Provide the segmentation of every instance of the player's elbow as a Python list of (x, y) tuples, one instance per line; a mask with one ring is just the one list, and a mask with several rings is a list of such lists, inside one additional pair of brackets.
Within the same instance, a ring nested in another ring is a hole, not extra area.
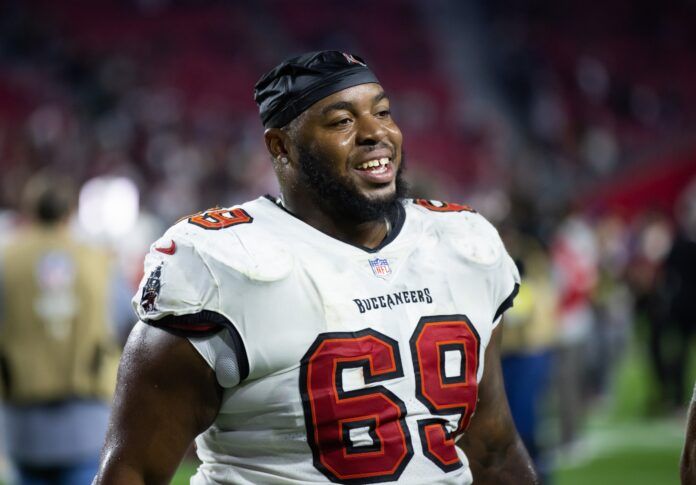
[(144, 472), (134, 465), (130, 464), (116, 453), (108, 450), (104, 450), (101, 460), (98, 472), (91, 485), (139, 485), (163, 483), (167, 483), (166, 480), (158, 480), (146, 477)]

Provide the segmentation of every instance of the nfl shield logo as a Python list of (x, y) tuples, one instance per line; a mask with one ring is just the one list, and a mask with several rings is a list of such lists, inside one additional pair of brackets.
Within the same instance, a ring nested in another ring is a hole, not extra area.
[(381, 278), (385, 278), (389, 276), (392, 272), (387, 259), (376, 258), (373, 260), (368, 260), (374, 275)]

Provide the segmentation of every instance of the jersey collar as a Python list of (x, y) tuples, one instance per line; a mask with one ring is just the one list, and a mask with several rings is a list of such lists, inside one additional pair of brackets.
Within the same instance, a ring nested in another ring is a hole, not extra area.
[(377, 247), (371, 248), (345, 241), (340, 240), (320, 231), (312, 226), (306, 223), (286, 208), (282, 203), (279, 198), (267, 194), (263, 197), (274, 203), (274, 205), (304, 224), (308, 226), (330, 238), (345, 244), (355, 247), (368, 253), (377, 253), (393, 241), (400, 233), (404, 225), (406, 217), (406, 213), (403, 204), (396, 204), (394, 209), (387, 214), (387, 218), (391, 226), (389, 233)]

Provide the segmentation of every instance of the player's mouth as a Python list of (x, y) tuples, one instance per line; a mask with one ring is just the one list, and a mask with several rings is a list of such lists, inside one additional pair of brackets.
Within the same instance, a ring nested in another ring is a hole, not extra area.
[(373, 159), (357, 164), (354, 168), (362, 178), (369, 182), (381, 184), (388, 183), (394, 178), (394, 169), (392, 161), (390, 157), (382, 157)]

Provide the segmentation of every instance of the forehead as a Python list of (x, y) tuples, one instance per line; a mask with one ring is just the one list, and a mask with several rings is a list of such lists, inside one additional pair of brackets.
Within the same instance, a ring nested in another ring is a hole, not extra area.
[(376, 83), (366, 83), (347, 88), (332, 94), (318, 101), (307, 109), (304, 114), (309, 117), (320, 116), (333, 108), (340, 109), (344, 109), (349, 108), (348, 104), (357, 109), (361, 107), (369, 107), (384, 97), (384, 91), (381, 85)]

